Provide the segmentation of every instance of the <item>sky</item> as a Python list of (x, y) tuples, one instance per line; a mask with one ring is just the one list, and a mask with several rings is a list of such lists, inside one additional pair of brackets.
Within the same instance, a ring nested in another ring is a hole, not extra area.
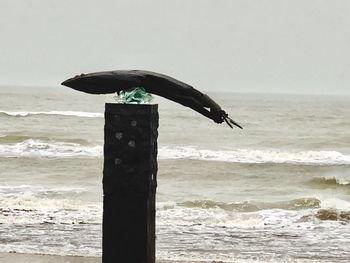
[(99, 71), (122, 69), (144, 69), (166, 74), (192, 85), (202, 91), (326, 94), (350, 95), (350, 0), (344, 0), (148, 0), (0, 0), (0, 85), (57, 86), (64, 80), (78, 74)]

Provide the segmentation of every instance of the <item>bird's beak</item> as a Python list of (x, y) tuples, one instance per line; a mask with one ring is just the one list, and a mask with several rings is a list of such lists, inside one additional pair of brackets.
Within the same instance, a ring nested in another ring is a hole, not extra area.
[(69, 81), (70, 79), (66, 80), (65, 81), (61, 83), (61, 85), (69, 87)]

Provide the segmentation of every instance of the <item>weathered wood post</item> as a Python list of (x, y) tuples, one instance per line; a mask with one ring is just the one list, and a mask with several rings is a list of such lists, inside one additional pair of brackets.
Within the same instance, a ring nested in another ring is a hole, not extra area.
[(103, 211), (103, 254), (102, 259), (103, 263), (155, 263), (155, 198), (157, 183), (157, 151), (158, 105), (126, 104), (105, 104), (105, 122), (104, 135), (105, 139), (104, 152), (103, 187), (104, 198)]

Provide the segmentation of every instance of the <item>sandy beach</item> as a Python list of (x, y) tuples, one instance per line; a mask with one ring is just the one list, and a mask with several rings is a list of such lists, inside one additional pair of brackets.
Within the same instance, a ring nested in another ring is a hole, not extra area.
[[(68, 256), (62, 256), (44, 255), (32, 254), (10, 253), (0, 253), (0, 263), (26, 263), (30, 262), (35, 263), (101, 263), (101, 258), (97, 257), (90, 257)], [(158, 261), (157, 259), (157, 263), (193, 263), (195, 262), (171, 261)], [(207, 261), (206, 263), (224, 263), (221, 261)], [(196, 261), (196, 263), (204, 263), (206, 262), (200, 262)]]
[(94, 263), (101, 262), (101, 259), (96, 257), (84, 257), (64, 256), (60, 256), (42, 255), (32, 254), (10, 253), (0, 253), (0, 262), (13, 263), (23, 263), (27, 262), (40, 263)]

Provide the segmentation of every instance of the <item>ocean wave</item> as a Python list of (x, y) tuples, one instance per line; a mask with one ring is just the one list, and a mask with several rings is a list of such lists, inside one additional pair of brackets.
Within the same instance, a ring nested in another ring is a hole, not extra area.
[(308, 183), (313, 186), (318, 187), (324, 188), (329, 187), (346, 187), (350, 186), (350, 179), (345, 178), (341, 177), (313, 177)]
[[(319, 248), (318, 242), (325, 245), (321, 251), (326, 251), (329, 240), (336, 240), (338, 245), (342, 245), (346, 251), (348, 238), (349, 212), (335, 209), (326, 211), (325, 208), (310, 208), (298, 210), (270, 209), (251, 212), (230, 211), (216, 207), (205, 208), (198, 206), (188, 207), (172, 202), (157, 202), (157, 239), (160, 246), (158, 250), (165, 259), (174, 254), (165, 255), (171, 246), (178, 250), (172, 250), (176, 256), (176, 251), (200, 251), (196, 258), (203, 255), (203, 251), (214, 251), (213, 260), (217, 259), (217, 255), (225, 255), (229, 257), (227, 262), (237, 262), (231, 260), (232, 254), (220, 254), (220, 251), (231, 251), (232, 247), (240, 244), (239, 251), (250, 251), (252, 246), (257, 247), (265, 251), (269, 247), (265, 244), (274, 241), (273, 250), (277, 245), (288, 246), (286, 251), (290, 251), (290, 245), (293, 241), (293, 248), (299, 246), (297, 251), (303, 251), (305, 244), (316, 243)], [(0, 213), (1, 237), (4, 244), (1, 248), (1, 252), (15, 251), (25, 253), (48, 253), (61, 255), (81, 255), (100, 256), (100, 249), (103, 205), (99, 203), (65, 199), (44, 199), (27, 192), (23, 192), (14, 197), (0, 196)], [(217, 249), (213, 250), (213, 243)], [(278, 260), (271, 262), (282, 262)]]
[[(292, 152), (272, 150), (239, 149), (232, 151), (208, 150), (203, 150), (192, 147), (171, 147), (163, 146), (158, 148), (158, 159), (186, 159), (206, 161), (214, 161), (238, 163), (259, 164), (264, 163), (287, 164), (322, 165), (343, 165), (350, 164), (350, 155), (346, 155), (336, 151), (308, 151)], [(103, 149), (103, 145), (88, 145), (88, 142), (84, 142), (71, 140), (65, 141), (59, 141), (35, 139), (27, 139), (17, 143), (0, 144), (0, 157), (27, 157), (58, 158), (81, 157), (102, 157)], [(1, 139), (6, 141), (6, 136)], [(14, 140), (21, 138), (11, 138)]]
[[(178, 225), (188, 225), (201, 224), (214, 226), (237, 227), (264, 227), (268, 225), (273, 226), (289, 226), (294, 227), (295, 224), (303, 223), (314, 224), (315, 227), (322, 222), (314, 221), (317, 219), (324, 221), (333, 221), (350, 222), (350, 202), (338, 199), (330, 199), (320, 200), (316, 198), (301, 198), (284, 202), (266, 203), (251, 203), (247, 201), (239, 203), (230, 203), (218, 202), (210, 200), (202, 200), (188, 201), (180, 203), (170, 202), (157, 202), (157, 222), (161, 225), (169, 224)], [(2, 194), (0, 197), (0, 224), (16, 224), (23, 223), (40, 224), (44, 223), (59, 224), (101, 224), (102, 203), (98, 202), (84, 202), (76, 199), (58, 198), (48, 198), (41, 192), (59, 191), (63, 193), (67, 193), (67, 191), (80, 191), (82, 190), (68, 187), (49, 189), (44, 189), (43, 187), (21, 186), (21, 191), (10, 194)], [(9, 189), (2, 189), (6, 191)]]
[[(316, 198), (302, 198), (300, 199), (287, 201), (279, 203), (251, 204), (245, 202), (234, 204), (228, 204), (215, 202), (206, 200), (198, 201), (189, 201), (172, 205), (168, 203), (163, 205), (157, 204), (157, 215), (159, 219), (159, 224), (190, 225), (204, 225), (228, 227), (249, 228), (288, 227), (295, 228), (306, 227), (304, 228), (317, 227), (321, 224), (327, 225), (330, 221), (336, 221), (340, 223), (350, 223), (349, 217), (350, 213), (349, 209), (334, 207), (327, 207), (327, 199), (323, 206), (323, 201)], [(337, 199), (337, 202), (341, 203), (346, 201)], [(350, 203), (346, 202), (348, 206)]]
[(341, 211), (334, 209), (322, 209), (318, 211), (317, 212), (316, 217), (321, 220), (340, 221), (346, 222), (350, 222), (350, 211)]
[(41, 111), (36, 112), (18, 111), (1, 111), (0, 109), (0, 116), (3, 115), (13, 117), (27, 117), (33, 115), (53, 115), (72, 116), (80, 117), (93, 118), (100, 118), (104, 116), (104, 114), (102, 113), (89, 112), (73, 111), (45, 111), (39, 112)]
[(201, 200), (189, 201), (178, 204), (186, 207), (198, 207), (207, 209), (212, 208), (219, 208), (230, 211), (250, 212), (262, 210), (273, 209), (296, 210), (314, 208), (320, 207), (321, 201), (316, 198), (302, 198), (283, 202), (268, 203), (250, 202), (233, 203), (229, 203), (217, 202), (209, 200)]
[[(0, 135), (0, 142), (1, 144), (8, 143), (12, 143), (10, 144), (22, 142), (27, 140), (40, 141), (44, 143), (45, 142), (50, 142), (55, 143), (51, 136), (35, 136), (27, 134), (15, 133), (9, 133), (11, 134), (6, 134)], [(88, 145), (89, 141), (84, 139), (78, 138), (61, 138), (60, 140), (64, 141), (65, 142), (79, 144), (84, 145)]]
[(169, 203), (157, 204), (157, 214), (159, 225), (204, 226), (232, 228), (252, 228), (256, 229), (277, 228), (304, 229), (316, 228), (321, 226), (328, 227), (335, 227), (332, 221), (338, 224), (350, 224), (350, 203), (343, 200), (337, 199), (332, 200), (328, 199), (322, 201), (316, 198), (301, 198), (299, 199), (275, 203), (256, 204), (248, 202), (235, 203), (235, 204), (230, 203), (216, 202), (209, 200), (204, 200), (188, 201), (181, 203)]
[(15, 196), (19, 194), (26, 193), (38, 194), (41, 196), (49, 196), (53, 194), (67, 195), (68, 194), (79, 194), (87, 192), (86, 188), (82, 187), (62, 186), (52, 187), (48, 188), (43, 186), (21, 184), (23, 185), (0, 185), (0, 195), (7, 196)]
[[(276, 208), (266, 209), (255, 211), (241, 211), (224, 209), (217, 206), (222, 204), (210, 200), (196, 201), (191, 205), (172, 202), (157, 202), (157, 210), (156, 215), (158, 244), (160, 244), (159, 251), (168, 251), (166, 247), (177, 247), (177, 249), (185, 251), (190, 244), (193, 252), (204, 247), (208, 251), (213, 249), (211, 245), (214, 241), (218, 250), (227, 248), (227, 252), (238, 243), (242, 245), (239, 249), (245, 249), (249, 250), (252, 246), (259, 247), (267, 242), (281, 242), (281, 244), (293, 242), (302, 250), (304, 245), (312, 242), (324, 244), (328, 240), (336, 240), (338, 244), (343, 244), (345, 249), (348, 239), (348, 230), (350, 223), (350, 210), (340, 210), (335, 207), (324, 208), (322, 204), (318, 206), (319, 199), (305, 198), (285, 202), (293, 205), (300, 204), (305, 208), (292, 210)], [(103, 206), (102, 202), (85, 202), (74, 199), (43, 198), (39, 195), (29, 191), (23, 192), (18, 192), (16, 196), (0, 195), (0, 213), (1, 237), (4, 242), (0, 252), (15, 251), (19, 252), (60, 254), (65, 255), (83, 255), (100, 256), (100, 248)], [(342, 207), (345, 201), (335, 199), (325, 203), (325, 207), (340, 201)], [(167, 258), (162, 252), (163, 258)], [(266, 250), (265, 244), (262, 249)], [(249, 202), (242, 202), (243, 205)], [(227, 262), (237, 262), (231, 260)]]
[(102, 146), (97, 145), (91, 146), (87, 146), (76, 143), (62, 142), (47, 142), (39, 140), (28, 139), (28, 140), (13, 144), (4, 144), (0, 145), (0, 156), (8, 158), (15, 157), (23, 157), (52, 158), (59, 158), (82, 157), (94, 157), (102, 155)]
[(271, 150), (238, 149), (231, 151), (225, 151), (203, 150), (192, 147), (161, 147), (159, 150), (159, 159), (192, 159), (197, 160), (218, 161), (238, 163), (280, 163), (316, 165), (339, 165), (350, 164), (350, 156), (336, 151), (293, 151)]
[(41, 198), (38, 197), (37, 193), (29, 191), (19, 193), (15, 196), (11, 195), (4, 195), (0, 197), (0, 224), (43, 224), (47, 223), (54, 224), (96, 224), (101, 223), (101, 209), (102, 207), (100, 203), (85, 203), (79, 200), (63, 199)]
[(336, 198), (328, 198), (323, 200), (322, 200), (321, 204), (321, 208), (324, 209), (334, 209), (344, 211), (350, 211), (350, 202), (342, 199)]

